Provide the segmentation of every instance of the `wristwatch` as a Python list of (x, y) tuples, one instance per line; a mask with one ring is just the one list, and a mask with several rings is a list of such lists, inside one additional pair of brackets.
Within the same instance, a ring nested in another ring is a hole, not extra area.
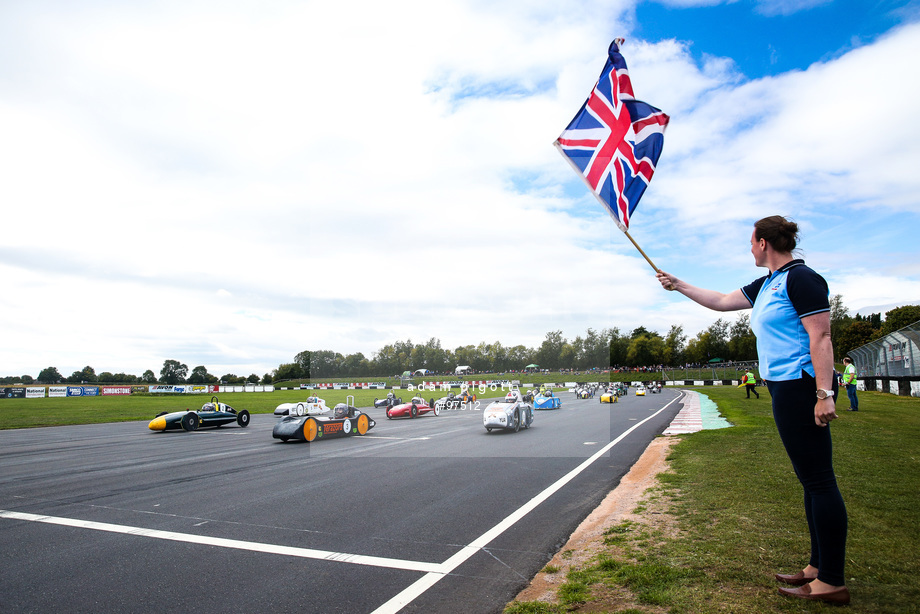
[(829, 397), (833, 397), (835, 393), (833, 390), (817, 389), (817, 397), (820, 401)]

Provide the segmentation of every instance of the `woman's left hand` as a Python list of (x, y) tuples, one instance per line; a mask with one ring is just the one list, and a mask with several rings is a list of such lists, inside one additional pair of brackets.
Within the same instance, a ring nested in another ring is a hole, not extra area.
[(815, 424), (822, 427), (827, 426), (830, 422), (838, 417), (836, 413), (835, 406), (832, 398), (818, 400), (815, 406)]

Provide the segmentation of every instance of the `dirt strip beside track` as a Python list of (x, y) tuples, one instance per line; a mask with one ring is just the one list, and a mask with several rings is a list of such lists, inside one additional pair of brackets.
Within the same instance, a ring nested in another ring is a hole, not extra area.
[(565, 582), (568, 570), (589, 565), (598, 553), (608, 549), (604, 542), (604, 530), (625, 520), (640, 521), (634, 511), (648, 489), (657, 484), (656, 476), (668, 469), (666, 460), (671, 448), (680, 438), (663, 436), (655, 438), (619, 484), (587, 518), (577, 528), (566, 543), (546, 566), (558, 568), (554, 573), (539, 572), (528, 586), (517, 595), (515, 601), (533, 601), (556, 602), (556, 590)]

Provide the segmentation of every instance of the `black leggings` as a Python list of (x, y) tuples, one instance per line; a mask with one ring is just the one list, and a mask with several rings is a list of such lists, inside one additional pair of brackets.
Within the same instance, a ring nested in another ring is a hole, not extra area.
[(815, 424), (814, 414), (816, 385), (814, 379), (803, 372), (803, 379), (784, 381), (768, 381), (767, 385), (772, 397), (773, 412), (778, 431), (796, 474), (804, 489), (804, 504), (811, 542), (811, 556), (809, 564), (819, 569), (818, 578), (822, 581), (835, 586), (845, 585), (844, 569), (847, 528), (847, 515), (845, 505), (837, 485), (832, 463), (832, 448), (830, 426), (820, 427)]

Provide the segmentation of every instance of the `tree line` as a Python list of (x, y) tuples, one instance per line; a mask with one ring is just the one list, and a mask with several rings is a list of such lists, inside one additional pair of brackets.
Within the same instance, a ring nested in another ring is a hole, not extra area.
[[(720, 318), (690, 339), (680, 325), (672, 325), (665, 335), (641, 327), (623, 333), (617, 328), (591, 329), (569, 341), (559, 330), (548, 332), (539, 347), (530, 348), (523, 345), (507, 346), (498, 341), (445, 349), (435, 336), (420, 345), (408, 340), (385, 345), (368, 358), (361, 352), (346, 355), (330, 350), (305, 350), (295, 356), (293, 362), (280, 364), (272, 373), (244, 377), (229, 373), (219, 377), (211, 375), (203, 364), (192, 368), (174, 359), (165, 360), (158, 377), (151, 369), (138, 376), (123, 373), (97, 372), (89, 366), (64, 378), (54, 366), (43, 369), (38, 376), (0, 377), (0, 384), (67, 383), (182, 384), (219, 384), (270, 383), (288, 380), (343, 377), (389, 377), (422, 368), (437, 374), (450, 374), (460, 364), (482, 373), (504, 373), (524, 370), (528, 365), (536, 364), (540, 369), (580, 371), (657, 366), (677, 366), (706, 363), (717, 358), (727, 362), (756, 360), (756, 340), (750, 329), (750, 315), (744, 311), (733, 322)], [(887, 311), (883, 320), (881, 313), (850, 316), (840, 294), (831, 298), (831, 330), (837, 362), (854, 349), (920, 320), (920, 305), (907, 305)]]
[(176, 360), (166, 359), (158, 377), (153, 371), (148, 369), (140, 376), (120, 372), (114, 373), (104, 371), (97, 374), (92, 366), (87, 366), (65, 377), (54, 367), (48, 367), (40, 371), (36, 379), (27, 374), (20, 377), (0, 377), (0, 384), (124, 384), (147, 385), (164, 384), (168, 385), (183, 384), (221, 384), (272, 383), (272, 374), (266, 374), (261, 378), (255, 374), (244, 377), (229, 373), (219, 377), (209, 374), (205, 366), (196, 366), (189, 372), (188, 366)]

